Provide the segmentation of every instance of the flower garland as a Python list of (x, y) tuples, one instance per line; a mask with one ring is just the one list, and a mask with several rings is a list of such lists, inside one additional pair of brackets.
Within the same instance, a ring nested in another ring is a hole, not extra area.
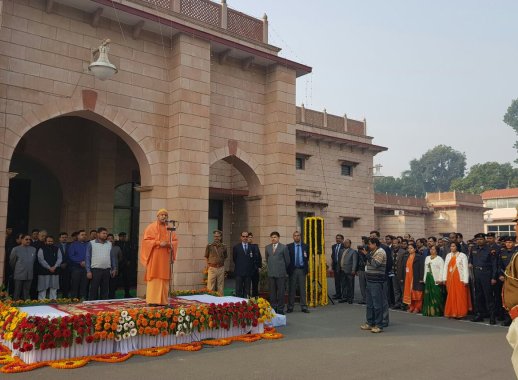
[(29, 306), (35, 306), (53, 304), (72, 304), (79, 303), (82, 301), (78, 298), (60, 298), (56, 299), (30, 300), (32, 299), (24, 300), (16, 300), (8, 299), (0, 301), (4, 304), (8, 304), (12, 306), (18, 307)]
[(12, 357), (10, 351), (3, 346), (0, 346), (0, 351), (5, 351), (8, 355), (4, 361), (0, 361), (0, 365), (3, 365), (0, 372), (5, 373), (17, 373), (30, 371), (37, 368), (48, 366), (58, 369), (71, 369), (83, 367), (91, 361), (113, 363), (118, 363), (127, 360), (134, 355), (149, 356), (147, 357), (161, 356), (168, 353), (173, 350), (186, 351), (198, 351), (202, 349), (204, 345), (211, 346), (223, 346), (228, 345), (235, 341), (239, 341), (249, 343), (263, 339), (270, 340), (283, 338), (283, 334), (278, 333), (274, 328), (265, 328), (265, 332), (261, 334), (247, 334), (227, 339), (210, 339), (198, 342), (185, 343), (162, 347), (155, 347), (144, 349), (136, 350), (126, 354), (115, 353), (99, 355), (88, 357), (82, 357), (51, 361), (45, 361), (32, 364), (26, 364), (17, 357)]
[(309, 217), (304, 219), (304, 241), (309, 247), (309, 279), (306, 280), (306, 293), (307, 301), (310, 307), (314, 307), (320, 305), (328, 305), (327, 286), (327, 268), (325, 254), (324, 221), (323, 217)]

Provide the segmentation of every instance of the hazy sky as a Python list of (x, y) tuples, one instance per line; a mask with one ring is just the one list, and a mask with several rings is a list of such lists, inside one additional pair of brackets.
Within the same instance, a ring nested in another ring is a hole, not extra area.
[(467, 154), (468, 166), (488, 161), (511, 162), (517, 157), (513, 145), (518, 138), (512, 129), (501, 121), (512, 100), (518, 96), (518, 1), (440, 0), (379, 0), (375, 1), (325, 0), (317, 1), (297, 0), (227, 0), (230, 7), (257, 17), (268, 14), (270, 43), (282, 48), (281, 55), (313, 67), (313, 73), (297, 79), (297, 105), (304, 103), (306, 107), (331, 113), (361, 120), (367, 118), (368, 134), (374, 137), (373, 143), (388, 147), (389, 151), (376, 156), (375, 161), (382, 164), (384, 174), (397, 176), (408, 167), (408, 162), (438, 144), (445, 144)]

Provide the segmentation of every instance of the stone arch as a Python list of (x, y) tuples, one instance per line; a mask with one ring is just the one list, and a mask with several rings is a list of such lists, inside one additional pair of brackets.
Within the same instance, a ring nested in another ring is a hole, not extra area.
[(90, 90), (82, 90), (81, 95), (68, 99), (54, 99), (49, 102), (33, 108), (24, 113), (15, 122), (7, 124), (4, 145), (5, 152), (4, 157), (4, 167), (8, 168), (15, 149), (23, 136), (31, 129), (48, 120), (64, 116), (78, 116), (95, 122), (119, 136), (130, 148), (138, 163), (141, 177), (142, 186), (152, 186), (152, 160), (151, 153), (156, 144), (148, 144), (147, 148), (142, 142), (149, 135), (148, 131), (144, 126), (135, 124), (126, 114), (125, 110), (107, 104), (97, 98), (97, 92)]
[(217, 149), (210, 153), (209, 163), (209, 167), (218, 161), (221, 160), (233, 165), (243, 176), (247, 182), (249, 189), (249, 196), (257, 196), (262, 194), (263, 174), (260, 165), (247, 153), (238, 147), (236, 141), (229, 140), (228, 146)]

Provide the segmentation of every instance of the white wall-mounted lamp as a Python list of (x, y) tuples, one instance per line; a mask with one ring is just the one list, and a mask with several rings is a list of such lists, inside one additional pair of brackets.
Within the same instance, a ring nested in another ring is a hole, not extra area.
[(105, 39), (98, 48), (92, 51), (92, 59), (95, 59), (95, 54), (99, 53), (97, 59), (88, 66), (89, 71), (91, 71), (95, 77), (103, 81), (112, 77), (118, 71), (117, 67), (110, 62), (108, 56), (109, 49), (110, 39)]

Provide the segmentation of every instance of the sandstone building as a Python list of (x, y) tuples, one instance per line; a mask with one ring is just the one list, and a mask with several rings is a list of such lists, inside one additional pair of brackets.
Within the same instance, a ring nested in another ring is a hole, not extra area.
[[(279, 49), (268, 43), (268, 20), (251, 18), (222, 4), (206, 0), (4, 0), (0, 13), (0, 245), (7, 225), (20, 232), (42, 227), (53, 233), (104, 226), (115, 232), (126, 231), (136, 245), (145, 225), (154, 220), (157, 208), (167, 207), (171, 217), (180, 221), (178, 232), (180, 243), (174, 278), (175, 288), (192, 288), (201, 283), (204, 250), (210, 230), (222, 227), (227, 245), (237, 242), (240, 230), (252, 230), (261, 246), (267, 245), (269, 232), (277, 229), (286, 240), (306, 215), (325, 216), (327, 223), (326, 240), (332, 240), (336, 232), (359, 237), (374, 224), (373, 156), (386, 148), (372, 144), (372, 138), (366, 135), (366, 123), (295, 106), (296, 78), (311, 72), (311, 67), (278, 56)], [(110, 38), (109, 59), (119, 70), (109, 80), (101, 81), (88, 71), (93, 52), (105, 38)], [(0, 246), (0, 265), (6, 258)], [(139, 286), (143, 269), (139, 268)]]

